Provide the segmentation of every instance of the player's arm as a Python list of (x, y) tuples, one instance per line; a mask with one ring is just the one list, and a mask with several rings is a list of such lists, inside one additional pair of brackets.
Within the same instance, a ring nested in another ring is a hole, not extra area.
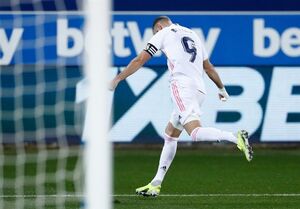
[(219, 89), (222, 89), (224, 86), (218, 74), (213, 65), (209, 60), (210, 59), (207, 59), (203, 61), (203, 67), (205, 71), (209, 77), (215, 84)]
[(148, 52), (144, 51), (143, 50), (140, 54), (133, 59), (131, 61), (126, 68), (111, 81), (109, 86), (109, 90), (113, 90), (116, 88), (120, 81), (124, 80), (125, 79), (129, 76), (136, 72), (139, 69), (152, 57)]
[(215, 84), (219, 89), (219, 97), (222, 101), (226, 101), (229, 97), (229, 96), (223, 84), (219, 75), (215, 69), (213, 64), (210, 63), (209, 59), (207, 59), (203, 61), (203, 67), (208, 76)]
[(114, 90), (117, 86), (119, 82), (125, 79), (129, 76), (134, 73), (148, 61), (157, 51), (161, 49), (162, 42), (165, 34), (164, 30), (161, 30), (155, 34), (149, 41), (146, 47), (138, 56), (133, 59), (125, 69), (124, 71), (123, 71), (114, 78), (110, 83), (109, 90)]

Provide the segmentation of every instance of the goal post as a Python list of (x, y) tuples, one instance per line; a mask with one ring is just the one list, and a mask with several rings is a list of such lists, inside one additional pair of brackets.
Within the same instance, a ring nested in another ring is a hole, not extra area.
[[(46, 1), (42, 0), (27, 1), (19, 0), (9, 0), (0, 3), (0, 34), (0, 209), (14, 208), (19, 209), (31, 208), (42, 209), (51, 208), (56, 209), (100, 209), (110, 209), (112, 205), (112, 172), (111, 145), (108, 138), (108, 130), (110, 122), (108, 111), (108, 86), (107, 75), (110, 69), (109, 41), (110, 15), (110, 0), (77, 0), (71, 1), (79, 4), (69, 11), (69, 0)], [(84, 92), (83, 97), (87, 97), (85, 128), (82, 119), (78, 117), (82, 107), (75, 102), (77, 84), (82, 79), (88, 81), (88, 92)], [(85, 130), (84, 141), (82, 143), (82, 134)], [(3, 8), (8, 8), (5, 12)]]
[(85, 70), (89, 83), (86, 117), (85, 121), (87, 128), (85, 131), (87, 132), (87, 137), (85, 154), (86, 166), (86, 209), (97, 209), (101, 208), (106, 209), (111, 209), (111, 174), (111, 148), (108, 136), (109, 121), (107, 96), (108, 86), (107, 74), (108, 74), (110, 60), (109, 51), (109, 31), (110, 9), (110, 0), (86, 0), (86, 20), (85, 35), (86, 41), (85, 66)]

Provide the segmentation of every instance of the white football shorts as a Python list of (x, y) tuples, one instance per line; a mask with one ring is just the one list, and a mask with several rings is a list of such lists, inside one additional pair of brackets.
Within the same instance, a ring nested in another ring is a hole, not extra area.
[(196, 88), (194, 88), (190, 86), (184, 86), (176, 81), (172, 81), (170, 84), (170, 88), (171, 96), (173, 103), (173, 107), (174, 105), (173, 111), (171, 115), (170, 122), (176, 129), (183, 130), (183, 125), (184, 125), (189, 122), (195, 120), (200, 120), (200, 117), (202, 114), (201, 106), (205, 99), (205, 94)]

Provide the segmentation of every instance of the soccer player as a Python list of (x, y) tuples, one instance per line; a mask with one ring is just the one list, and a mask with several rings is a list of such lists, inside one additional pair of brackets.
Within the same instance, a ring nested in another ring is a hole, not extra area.
[(202, 127), (200, 121), (201, 107), (206, 95), (206, 91), (203, 78), (205, 72), (219, 89), (219, 97), (221, 101), (226, 101), (229, 96), (217, 72), (214, 67), (210, 62), (206, 51), (198, 36), (192, 30), (174, 23), (166, 16), (160, 16), (154, 20), (152, 28), (154, 34), (143, 51), (129, 63), (125, 70), (116, 76), (110, 83), (110, 90), (114, 90), (117, 87), (118, 83), (137, 71), (141, 67), (159, 50), (163, 52), (167, 58), (170, 75), (170, 90), (171, 96), (174, 106), (174, 110), (166, 127), (164, 137), (164, 146), (160, 158), (158, 169), (156, 174), (152, 181), (147, 185), (136, 189), (137, 195), (152, 196), (156, 196), (160, 194), (161, 185), (165, 175), (171, 164), (176, 153), (178, 139), (183, 129), (187, 132), (193, 141), (218, 141), (225, 140), (236, 144), (238, 149), (242, 151), (248, 161), (252, 161), (253, 153), (248, 141), (248, 133), (244, 130), (238, 131), (236, 137), (233, 133), (210, 127)]

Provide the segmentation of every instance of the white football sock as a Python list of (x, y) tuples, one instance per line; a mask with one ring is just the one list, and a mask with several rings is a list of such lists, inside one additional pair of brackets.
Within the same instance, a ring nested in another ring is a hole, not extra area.
[(155, 186), (160, 185), (162, 182), (164, 178), (164, 177), (168, 170), (173, 160), (176, 153), (177, 147), (177, 138), (173, 138), (165, 134), (165, 137), (164, 146), (161, 153), (158, 169), (156, 175), (151, 182), (152, 185)]
[(233, 143), (237, 144), (237, 137), (233, 135), (233, 133), (232, 132), (222, 131), (218, 129), (209, 127), (199, 127), (197, 128), (196, 128), (192, 131), (191, 136), (193, 141), (219, 141), (223, 140), (232, 142)]

